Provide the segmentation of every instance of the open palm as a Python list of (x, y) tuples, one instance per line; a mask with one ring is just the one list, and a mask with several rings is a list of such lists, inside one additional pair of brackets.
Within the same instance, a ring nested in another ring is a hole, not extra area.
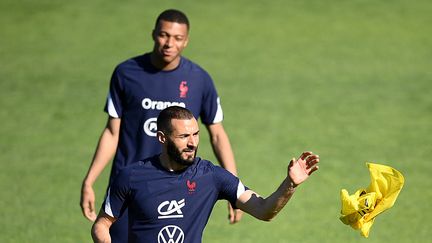
[(288, 167), (288, 175), (291, 179), (292, 182), (296, 185), (298, 185), (305, 181), (312, 173), (318, 169), (319, 156), (314, 154), (311, 152), (303, 152), (301, 156), (296, 160), (293, 158), (290, 162), (289, 166)]

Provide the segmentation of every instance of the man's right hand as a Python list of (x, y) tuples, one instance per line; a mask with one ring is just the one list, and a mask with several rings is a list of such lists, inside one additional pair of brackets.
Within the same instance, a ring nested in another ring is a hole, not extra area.
[(93, 222), (95, 221), (97, 216), (95, 210), (95, 194), (93, 189), (92, 186), (83, 184), (82, 186), (81, 193), (81, 197), (80, 204), (82, 211), (83, 215), (89, 220)]

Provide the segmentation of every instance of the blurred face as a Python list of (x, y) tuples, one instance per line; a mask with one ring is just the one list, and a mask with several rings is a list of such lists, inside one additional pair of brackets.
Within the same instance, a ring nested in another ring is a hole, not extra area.
[(183, 24), (161, 20), (158, 24), (155, 30), (153, 30), (153, 35), (154, 45), (152, 57), (152, 61), (155, 66), (159, 68), (167, 70), (176, 68), (180, 61), (180, 56), (183, 50), (187, 46), (188, 40), (188, 29), (186, 24)]
[(189, 120), (183, 120), (173, 119), (171, 122), (173, 131), (166, 139), (167, 152), (171, 160), (176, 162), (181, 165), (189, 166), (189, 165), (193, 164), (197, 152), (199, 140), (199, 129), (197, 121), (194, 118)]

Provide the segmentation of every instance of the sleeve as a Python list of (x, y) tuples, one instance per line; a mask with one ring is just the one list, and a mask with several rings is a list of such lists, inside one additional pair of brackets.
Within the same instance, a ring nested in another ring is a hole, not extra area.
[(111, 78), (109, 91), (107, 97), (105, 106), (104, 111), (109, 114), (109, 116), (116, 118), (120, 118), (122, 115), (122, 109), (123, 88), (121, 82), (121, 78), (119, 74), (119, 69), (117, 66), (113, 73)]
[(215, 167), (215, 180), (219, 191), (219, 195), (218, 199), (224, 199), (229, 201), (234, 208), (235, 208), (236, 200), (247, 190), (249, 190), (249, 188), (243, 185), (239, 178), (238, 178), (226, 170), (220, 167), (216, 166)]
[(102, 205), (102, 210), (107, 214), (115, 218), (119, 218), (123, 213), (127, 207), (127, 203), (130, 190), (130, 179), (129, 181), (130, 175), (130, 170), (124, 168), (115, 178), (113, 182), (108, 189), (106, 197)]
[(213, 124), (221, 122), (223, 119), (223, 113), (219, 97), (215, 86), (210, 76), (207, 72), (203, 71), (204, 73), (205, 84), (204, 88), (203, 99), (200, 116), (203, 123), (206, 124)]

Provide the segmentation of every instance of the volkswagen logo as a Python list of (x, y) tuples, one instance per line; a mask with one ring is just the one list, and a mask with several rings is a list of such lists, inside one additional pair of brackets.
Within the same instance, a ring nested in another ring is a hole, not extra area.
[(184, 241), (184, 236), (185, 238), (183, 231), (177, 226), (173, 225), (169, 225), (161, 229), (158, 235), (158, 243), (183, 243)]

